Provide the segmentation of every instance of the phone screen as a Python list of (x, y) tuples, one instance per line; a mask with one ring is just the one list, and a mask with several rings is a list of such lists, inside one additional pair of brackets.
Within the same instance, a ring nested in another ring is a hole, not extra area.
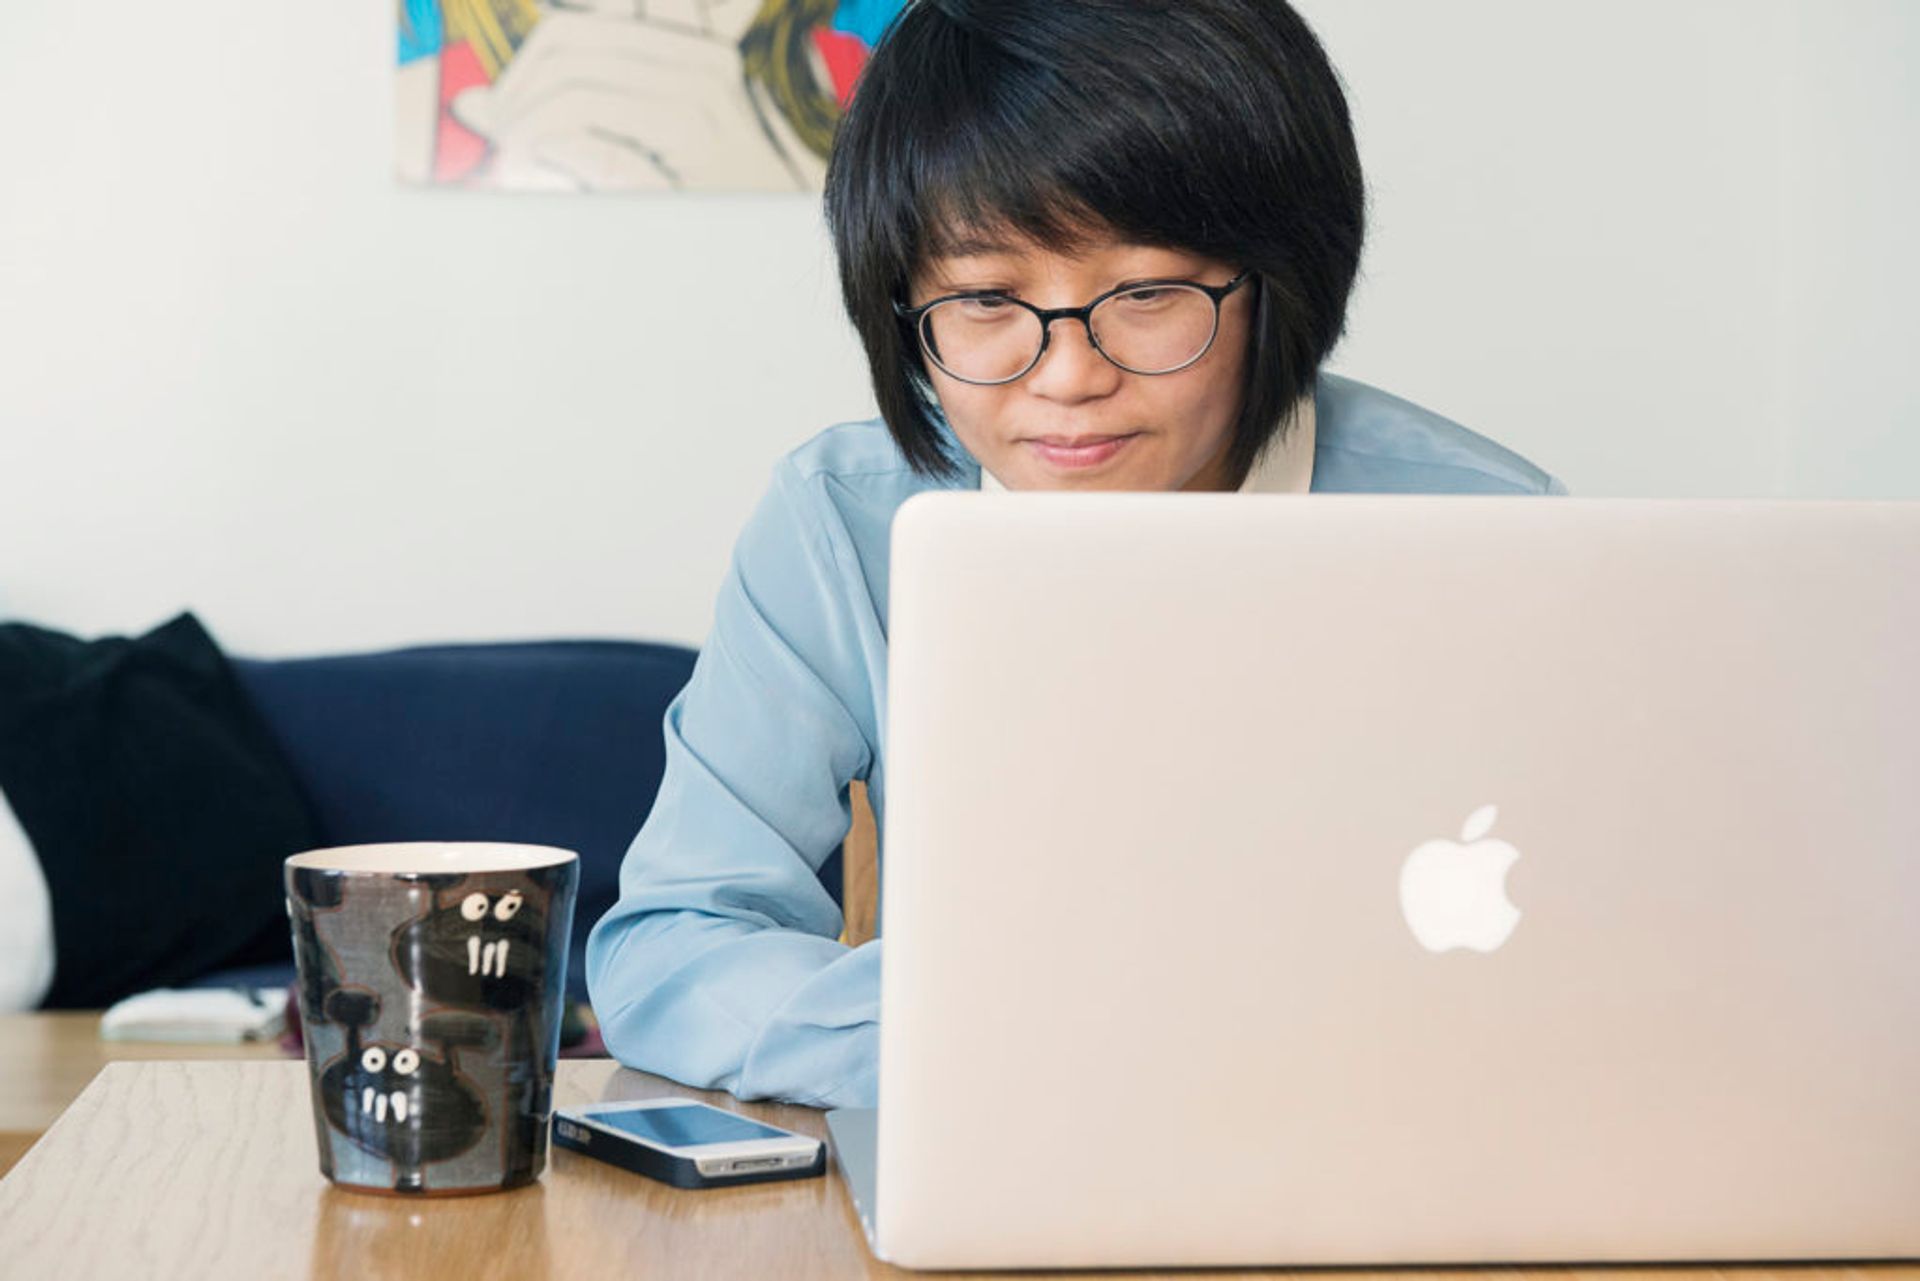
[(788, 1133), (704, 1104), (687, 1104), (669, 1107), (634, 1109), (595, 1113), (592, 1118), (596, 1123), (633, 1135), (651, 1143), (671, 1147), (686, 1147), (760, 1139), (781, 1139), (794, 1137)]

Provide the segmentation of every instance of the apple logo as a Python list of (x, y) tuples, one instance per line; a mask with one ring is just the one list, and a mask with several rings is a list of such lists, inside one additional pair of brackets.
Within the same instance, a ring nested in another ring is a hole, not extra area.
[(1505, 841), (1484, 839), (1497, 822), (1498, 806), (1488, 805), (1474, 812), (1464, 824), (1459, 843), (1438, 839), (1422, 844), (1407, 857), (1402, 869), (1399, 888), (1402, 912), (1418, 943), (1435, 954), (1461, 947), (1488, 954), (1506, 943), (1522, 914), (1507, 898), (1504, 879), (1520, 852)]

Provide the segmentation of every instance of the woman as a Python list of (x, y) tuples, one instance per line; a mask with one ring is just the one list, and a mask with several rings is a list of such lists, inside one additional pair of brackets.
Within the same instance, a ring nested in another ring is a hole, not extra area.
[(1433, 414), (1359, 384), (1317, 373), (1340, 334), (1364, 236), (1363, 183), (1343, 92), (1315, 37), (1283, 0), (922, 0), (905, 11), (876, 52), (834, 146), (826, 200), (848, 309), (864, 343), (884, 419), (833, 427), (787, 456), (741, 538), (695, 675), (665, 716), (667, 768), (657, 802), (623, 865), (621, 900), (591, 935), (587, 976), (608, 1046), (624, 1062), (695, 1085), (828, 1106), (875, 1102), (880, 940), (852, 950), (835, 941), (842, 915), (815, 875), (849, 827), (848, 781), (864, 778), (876, 814), (883, 814), (889, 523), (905, 498), (931, 488), (1549, 493), (1561, 487), (1523, 459)]

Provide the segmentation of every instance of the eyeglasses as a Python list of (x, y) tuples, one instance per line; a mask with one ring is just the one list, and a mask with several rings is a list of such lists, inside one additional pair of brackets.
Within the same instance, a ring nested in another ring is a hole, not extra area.
[(896, 313), (913, 324), (926, 356), (952, 378), (979, 386), (1003, 385), (1021, 379), (1040, 362), (1050, 342), (1053, 322), (1070, 318), (1086, 326), (1092, 346), (1108, 361), (1126, 372), (1154, 376), (1176, 373), (1196, 363), (1209, 351), (1218, 333), (1221, 304), (1254, 276), (1249, 269), (1220, 287), (1183, 280), (1158, 280), (1119, 286), (1080, 308), (1042, 309), (1001, 292), (986, 291), (945, 296), (914, 308), (895, 303)]

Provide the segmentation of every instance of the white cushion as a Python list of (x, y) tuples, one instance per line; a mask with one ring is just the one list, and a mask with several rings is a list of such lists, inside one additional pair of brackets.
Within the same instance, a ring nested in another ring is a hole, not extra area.
[(44, 998), (52, 982), (55, 960), (53, 922), (47, 885), (38, 860), (4, 795), (0, 795), (0, 1014), (35, 1009)]

